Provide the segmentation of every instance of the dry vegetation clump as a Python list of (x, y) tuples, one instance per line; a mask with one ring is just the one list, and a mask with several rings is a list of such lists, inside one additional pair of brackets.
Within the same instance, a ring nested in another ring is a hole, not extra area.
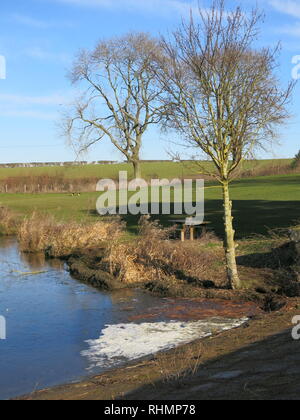
[(154, 357), (154, 362), (158, 369), (161, 375), (161, 381), (164, 383), (174, 383), (175, 380), (184, 379), (190, 377), (195, 376), (201, 364), (202, 359), (203, 349), (202, 343), (195, 345), (198, 348), (194, 348), (190, 346), (182, 347), (177, 348), (168, 354), (163, 353), (159, 353)]
[(0, 210), (0, 235), (12, 235), (16, 233), (18, 222), (16, 214), (8, 208), (6, 207), (2, 207), (1, 205)]
[[(109, 265), (111, 274), (118, 277), (120, 281), (128, 284), (140, 282), (158, 281), (167, 277), (186, 281), (197, 286), (213, 286), (213, 283), (208, 281), (207, 278), (217, 278), (218, 280), (218, 275), (211, 277), (209, 274), (214, 267), (216, 270), (216, 259), (220, 262), (221, 270), (223, 274), (223, 252), (221, 246), (212, 249), (201, 247), (201, 241), (193, 243), (183, 243), (169, 239), (173, 232), (173, 228), (164, 229), (159, 226), (158, 222), (153, 222), (146, 216), (141, 218), (139, 226), (140, 230), (138, 240), (134, 243), (115, 243), (110, 246), (109, 255), (107, 258)], [(225, 281), (223, 275), (219, 276), (220, 284)], [(202, 240), (207, 242), (207, 237)]]
[(58, 222), (52, 217), (39, 214), (35, 212), (30, 216), (25, 218), (19, 229), (18, 236), (21, 250), (27, 252), (44, 252), (51, 257), (61, 257), (70, 255), (76, 250), (83, 250), (102, 246), (105, 241), (117, 239), (123, 232), (124, 227), (122, 223), (118, 218), (108, 221), (100, 221), (88, 224), (75, 222)]

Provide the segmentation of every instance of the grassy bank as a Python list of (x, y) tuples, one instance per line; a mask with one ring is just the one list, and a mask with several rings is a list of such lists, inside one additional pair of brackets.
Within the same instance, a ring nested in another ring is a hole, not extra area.
[[(299, 218), (300, 194), (300, 174), (290, 175), (273, 176), (244, 179), (232, 183), (231, 190), (234, 214), (234, 222), (237, 227), (237, 239), (241, 240), (255, 234), (268, 234), (268, 229), (281, 228), (286, 228), (295, 223)], [(70, 194), (0, 194), (0, 203), (22, 216), (28, 215), (35, 211), (50, 214), (59, 220), (92, 221), (99, 220), (99, 215), (95, 212), (96, 204), (99, 193), (85, 193), (75, 197)], [(208, 186), (205, 191), (205, 219), (211, 222), (211, 227), (217, 235), (221, 236), (223, 231), (222, 198), (221, 190), (218, 186), (213, 187)], [(129, 235), (136, 235), (138, 218), (134, 216), (129, 216), (125, 218), (127, 225)], [(157, 216), (161, 223), (165, 226), (169, 225), (170, 216)]]
[[(223, 215), (221, 190), (217, 185), (207, 187), (205, 201), (207, 219), (216, 235), (210, 233), (196, 242), (181, 243), (167, 240), (171, 233), (169, 216), (158, 217), (165, 230), (149, 221), (139, 225), (139, 218), (131, 216), (125, 217), (127, 228), (114, 241), (110, 240), (119, 228), (119, 224), (103, 233), (99, 227), (108, 222), (107, 218), (100, 218), (95, 211), (95, 203), (99, 193), (86, 193), (76, 197), (66, 194), (1, 194), (0, 201), (19, 214), (20, 218), (27, 217), (19, 229), (22, 248), (28, 251), (38, 249), (44, 252), (53, 249), (55, 255), (74, 253), (69, 261), (71, 272), (79, 278), (96, 286), (129, 287), (138, 286), (161, 296), (204, 298), (218, 298), (237, 302), (252, 300), (265, 312), (278, 311), (267, 315), (262, 313), (242, 328), (187, 345), (165, 354), (159, 354), (146, 361), (135, 363), (123, 369), (118, 369), (79, 384), (74, 384), (34, 393), (24, 399), (113, 399), (118, 398), (159, 399), (162, 395), (185, 399), (191, 396), (195, 399), (205, 399), (208, 394), (197, 387), (211, 383), (211, 373), (219, 373), (221, 364), (225, 366), (224, 375), (239, 369), (235, 366), (255, 366), (257, 360), (241, 361), (241, 352), (247, 354), (257, 342), (262, 354), (271, 356), (262, 364), (271, 371), (264, 384), (265, 389), (248, 385), (253, 379), (250, 372), (241, 371), (241, 380), (236, 387), (230, 388), (231, 381), (213, 380), (215, 392), (211, 391), (210, 398), (213, 399), (222, 387), (223, 397), (258, 399), (258, 392), (266, 398), (272, 397), (274, 381), (284, 381), (285, 386), (289, 386), (290, 375), (283, 378), (282, 373), (274, 368), (275, 362), (296, 351), (292, 339), (275, 358), (272, 346), (279, 342), (269, 336), (290, 327), (292, 315), (299, 315), (300, 299), (285, 297), (299, 296), (299, 284), (294, 279), (290, 266), (280, 259), (279, 249), (288, 241), (285, 229), (299, 222), (300, 194), (299, 187), (300, 173), (244, 179), (234, 182), (231, 189), (234, 203), (234, 214), (237, 231), (239, 273), (245, 290), (239, 292), (226, 289), (226, 282), (222, 244)], [(38, 210), (40, 216), (28, 218), (33, 210)], [(284, 337), (284, 343), (279, 343), (281, 348), (290, 336), (289, 332)], [(210, 373), (204, 378), (202, 373), (206, 371)]]
[[(288, 240), (284, 235), (265, 239), (262, 253), (249, 254), (249, 241), (243, 242), (238, 255), (239, 270), (243, 287), (241, 291), (230, 290), (225, 273), (224, 253), (221, 241), (211, 233), (206, 233), (196, 242), (187, 242), (183, 244), (179, 241), (170, 240), (174, 232), (173, 228), (163, 228), (156, 222), (152, 222), (146, 215), (140, 219), (138, 234), (134, 241), (129, 239), (124, 230), (125, 225), (117, 218), (84, 224), (76, 222), (58, 222), (50, 217), (45, 219), (39, 214), (35, 213), (31, 216), (25, 218), (18, 228), (18, 235), (21, 249), (25, 252), (42, 252), (51, 257), (59, 257), (67, 260), (71, 274), (80, 280), (105, 290), (112, 290), (137, 286), (160, 296), (193, 298), (220, 299), (235, 301), (253, 301), (264, 311), (274, 311), (286, 303), (284, 296), (299, 296), (299, 287), (289, 266), (285, 266), (285, 262), (280, 253), (274, 254), (273, 248), (278, 248)], [(251, 245), (257, 249), (256, 241), (251, 241)]]
[[(161, 295), (211, 297), (227, 298), (224, 258), (222, 246), (223, 222), (223, 214), (221, 190), (218, 186), (207, 186), (205, 194), (206, 220), (211, 222), (210, 226), (212, 231), (200, 241), (183, 245), (179, 242), (166, 240), (163, 236), (168, 235), (172, 216), (157, 216), (165, 230), (149, 226), (150, 230), (142, 232), (138, 216), (125, 216), (126, 229), (119, 229), (119, 224), (106, 218), (102, 218), (95, 212), (95, 203), (100, 193), (86, 193), (79, 196), (73, 196), (69, 194), (1, 194), (0, 201), (18, 215), (19, 220), (25, 219), (19, 230), (20, 246), (26, 251), (41, 251), (53, 256), (67, 256), (75, 253), (86, 254), (90, 250), (96, 249), (93, 255), (84, 255), (84, 260), (80, 266), (72, 264), (73, 273), (83, 277), (88, 281), (99, 276), (99, 270), (110, 275), (111, 283), (115, 285), (113, 278), (118, 280), (120, 285), (135, 283), (143, 284), (146, 289)], [(284, 282), (289, 285), (293, 278), (288, 268), (274, 264), (273, 250), (287, 242), (286, 229), (299, 222), (300, 193), (299, 188), (300, 175), (284, 175), (244, 179), (234, 182), (231, 187), (238, 246), (237, 253), (240, 274), (244, 288), (252, 290), (260, 289), (269, 293), (286, 293)], [(118, 231), (123, 232), (117, 241), (112, 240)], [(210, 289), (217, 289), (217, 294), (212, 293)], [(94, 284), (103, 285), (101, 279)], [(32, 218), (33, 211), (39, 215)], [(276, 229), (276, 234), (269, 232)]]

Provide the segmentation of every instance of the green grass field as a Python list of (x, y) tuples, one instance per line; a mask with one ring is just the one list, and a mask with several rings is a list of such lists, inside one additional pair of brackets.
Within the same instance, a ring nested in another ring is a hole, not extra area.
[[(70, 179), (87, 178), (108, 178), (117, 179), (119, 171), (127, 171), (130, 178), (133, 174), (132, 165), (124, 163), (125, 164), (101, 165), (95, 165), (60, 167), (15, 168), (0, 168), (0, 180), (9, 177), (21, 177), (46, 175), (55, 176), (63, 176)], [(170, 179), (173, 178), (199, 174), (199, 168), (194, 164), (187, 162), (183, 163), (169, 162), (144, 162), (142, 165), (143, 176), (147, 179), (153, 177), (166, 178)], [(274, 160), (268, 160), (248, 161), (243, 164), (242, 170), (258, 170), (263, 168), (282, 167), (292, 162), (288, 159), (276, 159)], [(201, 163), (205, 167), (211, 167), (213, 163), (207, 162)]]
[[(300, 175), (292, 175), (261, 177), (238, 180), (231, 185), (231, 195), (234, 202), (233, 207), (236, 231), (236, 235), (238, 239), (246, 238), (253, 234), (266, 234), (269, 228), (286, 228), (300, 221)], [(95, 211), (95, 206), (99, 193), (85, 193), (78, 197), (73, 197), (69, 194), (0, 194), (0, 203), (11, 208), (21, 215), (28, 214), (35, 210), (48, 214), (52, 214), (59, 219), (69, 220), (73, 219), (80, 220), (84, 219), (93, 220), (98, 216)], [(205, 214), (206, 220), (210, 221), (212, 229), (221, 237), (223, 230), (223, 214), (221, 190), (219, 187), (212, 187), (208, 186), (205, 191)], [(133, 216), (127, 216), (129, 233), (135, 234), (138, 218)], [(160, 216), (160, 220), (164, 225), (168, 224), (170, 216)]]

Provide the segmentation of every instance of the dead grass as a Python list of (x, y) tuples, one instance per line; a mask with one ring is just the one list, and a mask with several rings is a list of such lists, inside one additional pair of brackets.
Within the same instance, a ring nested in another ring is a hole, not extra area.
[(155, 358), (155, 362), (156, 368), (161, 376), (160, 380), (164, 383), (172, 383), (177, 380), (181, 380), (185, 378), (195, 376), (200, 366), (202, 361), (202, 357), (203, 349), (202, 343), (197, 343), (194, 348), (186, 346), (185, 347), (177, 348), (170, 353), (169, 357), (166, 357), (165, 353), (161, 353), (157, 354)]
[(7, 207), (0, 207), (0, 235), (12, 235), (16, 233), (18, 225), (18, 222), (17, 215)]
[[(139, 282), (157, 281), (172, 277), (182, 279), (199, 286), (203, 286), (203, 282), (208, 278), (213, 278), (220, 282), (217, 286), (223, 286), (226, 281), (224, 277), (224, 268), (222, 264), (216, 264), (216, 260), (223, 262), (223, 255), (222, 244), (215, 238), (204, 236), (203, 239), (194, 243), (190, 242), (183, 243), (169, 239), (173, 232), (174, 228), (166, 229), (161, 228), (157, 222), (150, 221), (148, 217), (142, 217), (139, 226), (139, 235), (137, 240), (133, 243), (112, 243), (110, 247), (107, 259), (110, 269), (111, 274), (118, 277), (120, 281), (129, 284)], [(207, 247), (208, 241), (214, 241), (217, 246), (211, 248)], [(214, 270), (214, 277), (209, 275), (212, 269)], [(219, 269), (219, 273), (215, 272)]]
[(25, 252), (45, 252), (48, 256), (55, 257), (63, 257), (71, 254), (76, 250), (82, 250), (94, 248), (99, 246), (103, 246), (104, 242), (117, 239), (122, 233), (124, 228), (119, 218), (109, 221), (101, 221), (89, 224), (73, 222), (68, 223), (64, 222), (58, 222), (51, 216), (45, 218), (45, 216), (35, 212), (32, 215), (24, 219), (18, 231), (18, 236), (21, 250)]
[(54, 193), (66, 193), (95, 191), (98, 178), (94, 177), (87, 177), (71, 179), (59, 174), (53, 175), (44, 174), (42, 175), (23, 176), (23, 177), (18, 176), (10, 177), (0, 180), (0, 192), (3, 193)]

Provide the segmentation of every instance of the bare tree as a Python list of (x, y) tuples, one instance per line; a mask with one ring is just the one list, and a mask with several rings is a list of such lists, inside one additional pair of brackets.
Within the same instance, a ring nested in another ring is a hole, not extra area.
[(275, 73), (278, 49), (257, 49), (253, 47), (259, 32), (259, 24), (264, 16), (254, 9), (249, 15), (239, 7), (231, 11), (226, 11), (224, 0), (215, 0), (209, 9), (199, 9), (199, 16), (191, 16), (190, 20), (183, 23), (170, 39), (162, 39), (164, 54), (161, 58), (161, 65), (157, 75), (160, 82), (168, 94), (169, 112), (165, 123), (166, 127), (175, 128), (181, 135), (187, 147), (195, 147), (207, 156), (213, 163), (214, 170), (204, 169), (200, 172), (216, 177), (221, 184), (223, 192), (226, 261), (229, 285), (236, 290), (241, 287), (236, 261), (235, 232), (233, 228), (232, 205), (229, 192), (229, 185), (242, 161), (250, 156), (256, 147), (264, 147), (276, 136), (276, 127), (283, 123), (288, 117), (287, 105), (292, 91), (292, 83), (285, 89), (281, 88)]
[(70, 76), (74, 84), (80, 83), (85, 89), (80, 99), (74, 104), (72, 112), (67, 115), (64, 122), (64, 132), (78, 152), (86, 151), (90, 147), (105, 137), (109, 138), (112, 143), (126, 158), (134, 167), (134, 174), (136, 178), (141, 177), (140, 156), (143, 135), (149, 126), (160, 122), (163, 105), (159, 105), (157, 99), (162, 92), (156, 81), (152, 71), (153, 61), (159, 47), (158, 41), (143, 33), (135, 34), (131, 33), (123, 37), (100, 42), (93, 51), (81, 51), (77, 58)]

